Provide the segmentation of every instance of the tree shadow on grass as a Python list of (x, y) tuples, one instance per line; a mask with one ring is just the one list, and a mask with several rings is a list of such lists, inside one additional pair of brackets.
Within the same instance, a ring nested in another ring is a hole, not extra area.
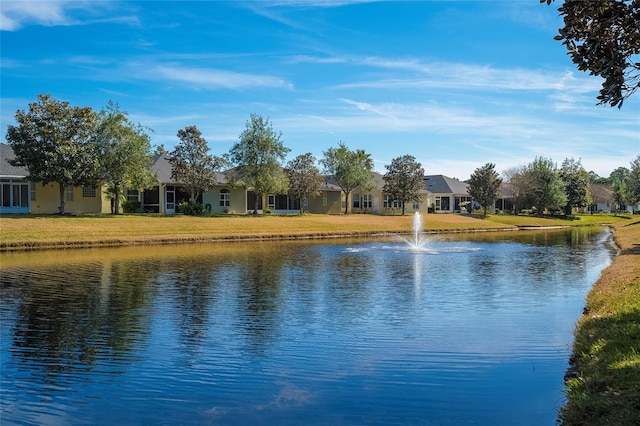
[(565, 377), (568, 402), (560, 411), (561, 425), (640, 425), (640, 309), (634, 309), (628, 312), (608, 317), (594, 316), (583, 320), (577, 333), (571, 365)]

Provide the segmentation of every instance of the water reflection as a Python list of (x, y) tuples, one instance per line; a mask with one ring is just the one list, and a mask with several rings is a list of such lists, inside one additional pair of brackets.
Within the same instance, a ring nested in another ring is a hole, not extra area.
[(608, 233), (592, 229), (562, 231), (442, 236), (429, 242), (429, 250), (411, 253), (391, 240), (364, 240), (298, 243), (284, 242), (143, 247), (0, 254), (0, 343), (2, 350), (2, 418), (9, 423), (121, 424), (174, 422), (191, 424), (356, 423), (508, 424), (513, 423), (550, 424), (562, 399), (561, 388), (573, 326), (581, 310), (586, 292), (613, 253), (605, 244)]

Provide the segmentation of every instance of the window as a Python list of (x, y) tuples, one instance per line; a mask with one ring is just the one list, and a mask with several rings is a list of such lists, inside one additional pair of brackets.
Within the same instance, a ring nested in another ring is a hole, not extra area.
[(353, 208), (355, 209), (359, 209), (360, 207), (360, 194), (353, 194)]
[(220, 207), (229, 207), (230, 205), (230, 195), (229, 190), (223, 188), (220, 192), (220, 196), (219, 203)]
[(367, 194), (363, 195), (362, 207), (366, 209), (368, 208), (372, 208), (372, 195), (370, 194)]
[(383, 208), (399, 208), (401, 203), (397, 200), (391, 200), (391, 197), (388, 195), (384, 195), (383, 200)]
[(437, 196), (435, 200), (435, 210), (438, 211), (449, 211), (450, 209), (450, 197), (443, 197)]
[(0, 194), (1, 200), (1, 205), (4, 207), (11, 207), (11, 183), (7, 182), (2, 182), (2, 190)]
[(30, 199), (31, 201), (35, 201), (36, 199), (36, 189), (35, 191), (36, 184), (35, 182), (31, 182), (30, 187)]
[(412, 210), (419, 210), (419, 202), (414, 201), (413, 204), (412, 208), (414, 209)]
[(127, 201), (139, 201), (139, 191), (137, 190), (128, 190), (127, 193)]
[(325, 206), (327, 206), (327, 194), (325, 193), (323, 193), (322, 205)]
[(69, 186), (65, 188), (65, 201), (73, 201), (74, 199), (74, 188), (71, 186)]
[(83, 189), (83, 195), (81, 195), (85, 198), (95, 198), (96, 196), (96, 187), (94, 186), (84, 186)]
[(0, 198), (0, 206), (5, 207), (29, 207), (29, 183), (6, 181), (1, 183)]

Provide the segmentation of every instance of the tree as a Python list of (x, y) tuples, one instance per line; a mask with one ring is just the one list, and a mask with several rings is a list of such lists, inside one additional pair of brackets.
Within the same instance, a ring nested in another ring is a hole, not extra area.
[(274, 130), (270, 121), (256, 114), (251, 114), (245, 129), (241, 134), (238, 141), (231, 148), (227, 156), (228, 161), (236, 167), (232, 180), (241, 180), (251, 188), (256, 195), (254, 209), (254, 214), (257, 214), (260, 200), (265, 194), (282, 194), (287, 192), (288, 184), (282, 165), (290, 149), (285, 147), (281, 140), (281, 133)]
[(323, 152), (324, 156), (320, 161), (324, 167), (325, 173), (332, 174), (337, 184), (345, 195), (345, 214), (348, 214), (349, 200), (349, 193), (359, 186), (364, 190), (369, 190), (375, 187), (373, 175), (373, 162), (369, 154), (362, 150), (349, 150), (343, 142), (339, 142), (338, 148), (331, 148)]
[[(640, 85), (640, 63), (634, 60), (640, 52), (640, 38), (637, 31), (640, 26), (640, 2), (636, 0), (566, 0), (558, 10), (564, 18), (564, 28), (560, 28), (556, 39), (565, 45), (572, 60), (579, 70), (588, 71), (593, 75), (602, 77), (604, 81), (598, 97), (598, 103), (621, 107), (624, 100), (633, 94)], [(539, 0), (550, 4), (554, 0)]]
[(570, 216), (574, 207), (586, 207), (591, 203), (589, 187), (589, 175), (582, 166), (580, 160), (576, 161), (572, 158), (568, 158), (564, 160), (559, 172), (559, 175), (564, 184), (567, 201), (565, 207), (565, 215)]
[(630, 172), (626, 167), (618, 167), (610, 173), (609, 180), (612, 183), (626, 179)]
[(545, 209), (557, 209), (566, 205), (567, 198), (565, 193), (563, 184), (555, 164), (551, 159), (537, 157), (529, 166), (529, 170), (532, 181), (531, 192), (528, 194), (539, 216), (543, 215)]
[(300, 212), (304, 213), (304, 200), (320, 194), (320, 188), (324, 181), (324, 179), (316, 165), (316, 158), (310, 153), (299, 156), (288, 162), (286, 172), (289, 182), (289, 189), (295, 199), (299, 201), (300, 207)]
[(589, 177), (589, 182), (592, 184), (610, 184), (611, 182), (609, 178), (599, 176), (598, 174), (593, 171), (589, 171), (588, 173)]
[(630, 173), (629, 169), (623, 167), (619, 167), (612, 171), (609, 178), (611, 184), (613, 196), (613, 201), (616, 206), (616, 210), (620, 210), (621, 206), (626, 204), (627, 194), (627, 189), (626, 185), (627, 179)]
[(153, 157), (160, 156), (164, 156), (168, 155), (168, 152), (163, 143), (153, 147), (152, 155)]
[(173, 151), (169, 155), (169, 162), (172, 168), (171, 173), (171, 178), (177, 182), (181, 183), (190, 195), (190, 202), (194, 204), (199, 196), (213, 187), (217, 182), (217, 174), (224, 165), (224, 161), (222, 158), (213, 156), (209, 154), (209, 148), (207, 142), (195, 125), (178, 130), (177, 135), (180, 141)]
[(630, 170), (629, 174), (626, 179), (626, 199), (627, 203), (633, 205), (637, 205), (640, 201), (640, 153), (630, 164)]
[(98, 114), (95, 139), (99, 154), (100, 168), (101, 177), (108, 186), (107, 194), (112, 201), (112, 213), (119, 214), (120, 201), (124, 198), (124, 192), (125, 188), (141, 190), (151, 188), (157, 184), (157, 179), (151, 169), (151, 147), (150, 138), (145, 132), (142, 126), (130, 122), (125, 111), (120, 111), (119, 106), (110, 101), (105, 109)]
[(400, 202), (403, 216), (405, 213), (405, 203), (413, 201), (419, 202), (420, 196), (420, 190), (424, 189), (424, 170), (419, 162), (412, 155), (404, 155), (393, 159), (389, 165), (384, 165), (388, 172), (383, 176), (384, 184), (383, 191), (389, 195), (392, 200)]
[(524, 203), (528, 194), (532, 192), (531, 186), (532, 182), (530, 168), (526, 165), (519, 166), (515, 166), (503, 171), (505, 185), (504, 186), (506, 196), (511, 196), (513, 200), (513, 213), (516, 214), (524, 208)]
[(486, 217), (490, 207), (494, 205), (496, 200), (500, 197), (500, 189), (502, 181), (495, 169), (495, 164), (489, 163), (479, 168), (475, 169), (468, 182), (468, 192), (473, 198), (483, 206), (483, 216)]
[(99, 157), (92, 137), (95, 129), (96, 113), (89, 107), (71, 107), (68, 102), (55, 100), (49, 95), (39, 94), (37, 102), (29, 104), (29, 111), (17, 110), (15, 117), (18, 126), (9, 125), (6, 137), (15, 154), (15, 159), (10, 163), (15, 166), (26, 167), (31, 181), (40, 182), (45, 185), (51, 182), (57, 182), (59, 186), (59, 214), (65, 214), (65, 188), (71, 186), (95, 185), (98, 181)]

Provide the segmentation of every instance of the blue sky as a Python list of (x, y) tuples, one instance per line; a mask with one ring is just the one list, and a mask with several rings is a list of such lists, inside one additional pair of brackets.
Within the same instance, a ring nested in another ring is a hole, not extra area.
[(343, 141), (350, 149), (365, 149), (374, 160), (375, 170), (383, 174), (393, 158), (410, 153), (423, 165), (427, 174), (442, 174), (466, 180), (475, 169), (491, 161), (498, 172), (531, 162), (537, 155), (552, 159), (560, 165), (565, 158), (581, 159), (584, 167), (606, 177), (617, 167), (626, 167), (640, 152), (640, 93), (626, 101), (621, 110), (595, 104), (601, 80), (576, 70), (562, 45), (553, 39), (562, 23), (557, 11), (559, 0), (550, 7), (536, 0), (375, 2), (338, 0), (229, 2), (215, 1), (5, 1), (1, 2), (1, 130), (4, 136), (18, 109), (25, 109), (42, 92), (75, 105), (101, 109), (112, 99), (137, 122), (152, 129), (152, 142), (171, 150), (178, 141), (177, 130), (195, 124), (206, 138), (213, 154), (222, 155), (237, 141), (251, 112), (269, 118), (293, 157), (309, 152), (320, 158), (323, 152)]

